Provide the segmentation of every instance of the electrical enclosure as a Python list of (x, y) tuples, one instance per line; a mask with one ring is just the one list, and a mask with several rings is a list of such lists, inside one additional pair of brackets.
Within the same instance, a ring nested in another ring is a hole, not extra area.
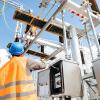
[[(80, 69), (77, 63), (72, 61), (66, 60), (58, 60), (54, 62), (54, 63), (49, 66), (48, 70), (49, 71), (45, 70), (41, 72), (39, 72), (38, 77), (39, 77), (38, 80), (39, 78), (38, 82), (39, 82), (38, 84), (42, 83), (43, 87), (46, 83), (49, 85), (46, 85), (50, 88), (47, 89), (45, 88), (48, 93), (49, 97), (50, 95), (53, 96), (61, 96), (65, 95), (63, 96), (67, 95), (65, 96), (77, 97), (82, 96), (82, 92), (81, 79), (81, 74)], [(40, 87), (38, 87), (39, 89), (42, 87), (38, 85)], [(47, 95), (46, 91), (44, 95)], [(41, 80), (42, 82), (39, 81)], [(42, 92), (41, 90), (40, 92)]]

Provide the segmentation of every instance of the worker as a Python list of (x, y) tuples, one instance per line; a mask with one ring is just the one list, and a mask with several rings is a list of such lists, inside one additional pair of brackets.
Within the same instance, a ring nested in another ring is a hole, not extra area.
[(11, 52), (12, 57), (0, 70), (0, 100), (38, 100), (37, 97), (36, 91), (34, 86), (32, 78), (32, 73), (31, 75), (30, 69), (31, 71), (33, 70), (37, 70), (45, 68), (43, 64), (35, 62), (31, 61), (33, 60), (27, 59), (27, 58), (23, 56), (24, 51), (24, 47), (21, 43), (15, 42), (13, 43), (12, 43), (9, 49), (10, 54)]

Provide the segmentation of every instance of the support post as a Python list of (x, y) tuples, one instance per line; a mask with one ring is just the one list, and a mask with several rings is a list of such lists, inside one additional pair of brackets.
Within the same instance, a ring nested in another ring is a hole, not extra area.
[(89, 10), (90, 6), (90, 4), (87, 0), (85, 5), (89, 19), (92, 30), (94, 36), (97, 49), (98, 53), (98, 56), (100, 56), (100, 48), (97, 36), (93, 22), (92, 18), (90, 14), (90, 8)]
[(72, 39), (71, 40), (71, 44), (72, 54), (73, 60), (77, 62), (78, 63), (81, 70), (82, 77), (84, 75), (83, 71), (81, 58), (80, 51), (79, 43), (78, 38), (76, 31), (76, 29), (74, 27), (70, 26), (70, 31)]
[(85, 21), (84, 26), (86, 34), (87, 41), (88, 43), (91, 56), (92, 60), (93, 60), (92, 48), (91, 47), (91, 42), (87, 32), (87, 23)]
[[(80, 50), (78, 38), (76, 31), (76, 29), (75, 28), (71, 26), (70, 28), (71, 38), (72, 36), (71, 43), (72, 48), (71, 46), (72, 52), (73, 60), (77, 62), (78, 63), (81, 70), (81, 75), (84, 76), (84, 70), (82, 64), (80, 52)], [(75, 100), (88, 100), (87, 89), (86, 85), (84, 84), (86, 83), (83, 83), (84, 89), (84, 96), (82, 99), (81, 97), (78, 99)]]
[(66, 32), (66, 29), (64, 21), (64, 11), (62, 9), (62, 20), (63, 32), (64, 44), (65, 54), (65, 58), (68, 59), (68, 44)]

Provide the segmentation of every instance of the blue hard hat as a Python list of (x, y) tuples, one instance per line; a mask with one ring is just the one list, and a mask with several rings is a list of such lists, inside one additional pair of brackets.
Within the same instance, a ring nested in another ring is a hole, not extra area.
[(20, 55), (24, 53), (24, 45), (22, 45), (22, 44), (18, 42), (13, 42), (15, 43), (12, 43), (9, 49), (9, 51), (11, 54), (12, 55)]

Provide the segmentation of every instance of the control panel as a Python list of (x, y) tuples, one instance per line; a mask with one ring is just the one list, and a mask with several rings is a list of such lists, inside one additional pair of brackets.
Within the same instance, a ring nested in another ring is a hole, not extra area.
[(54, 64), (51, 66), (50, 67), (50, 84), (51, 82), (50, 87), (51, 91), (51, 95), (54, 94), (59, 94), (64, 92), (63, 89), (64, 89), (64, 85), (62, 84), (64, 84), (63, 80), (63, 76), (62, 69), (63, 68), (62, 65), (62, 61), (58, 61), (58, 62)]

